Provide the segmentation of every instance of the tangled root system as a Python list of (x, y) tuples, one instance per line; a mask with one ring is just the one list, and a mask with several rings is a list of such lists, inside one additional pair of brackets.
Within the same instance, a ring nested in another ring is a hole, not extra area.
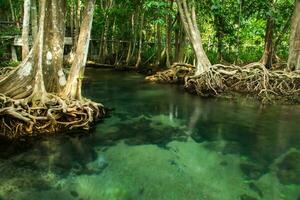
[[(152, 79), (148, 78), (147, 79), (152, 81), (173, 83), (173, 80), (184, 79), (184, 83), (185, 87), (190, 93), (194, 93), (204, 97), (211, 97), (218, 96), (224, 92), (236, 92), (256, 95), (262, 102), (267, 103), (277, 99), (285, 99), (289, 101), (298, 101), (300, 96), (300, 71), (295, 71), (291, 72), (275, 70), (268, 70), (265, 66), (260, 63), (252, 63), (243, 67), (235, 66), (227, 66), (219, 64), (213, 66), (207, 71), (197, 76), (189, 75), (195, 73), (195, 68), (189, 68), (191, 69), (184, 78), (179, 72), (183, 71), (187, 72), (186, 68), (181, 66), (177, 66), (168, 70), (152, 76)], [(182, 67), (182, 70), (178, 69)]]
[(195, 67), (192, 65), (180, 63), (174, 63), (170, 68), (170, 69), (160, 72), (158, 72), (155, 74), (151, 76), (146, 77), (146, 80), (153, 82), (166, 83), (184, 83), (185, 77), (191, 76), (193, 75), (195, 71)]
[(102, 118), (105, 114), (103, 106), (87, 99), (81, 101), (64, 99), (58, 96), (52, 94), (48, 94), (38, 100), (29, 99), (15, 100), (8, 97), (0, 93), (0, 127), (1, 131), (0, 135), (9, 138), (17, 138), (23, 136), (60, 132), (64, 130), (66, 131), (76, 129), (89, 129), (93, 122)]

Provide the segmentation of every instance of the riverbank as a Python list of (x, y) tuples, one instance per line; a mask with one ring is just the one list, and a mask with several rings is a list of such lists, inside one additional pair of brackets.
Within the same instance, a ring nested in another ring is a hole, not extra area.
[(243, 67), (233, 66), (215, 65), (210, 68), (210, 70), (199, 75), (194, 75), (196, 70), (194, 66), (185, 64), (180, 64), (176, 63), (169, 69), (164, 71), (158, 72), (153, 75), (146, 77), (146, 80), (152, 82), (178, 84), (184, 85), (184, 87), (189, 93), (198, 95), (202, 97), (222, 97), (230, 96), (232, 99), (237, 93), (246, 96), (253, 96), (251, 97), (265, 104), (275, 103), (284, 104), (300, 104), (300, 71), (295, 71), (289, 72), (277, 70), (269, 70), (259, 63), (252, 63)]

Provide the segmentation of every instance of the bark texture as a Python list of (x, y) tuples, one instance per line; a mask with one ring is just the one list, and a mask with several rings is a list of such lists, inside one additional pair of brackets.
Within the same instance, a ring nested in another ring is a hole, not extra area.
[(65, 30), (65, 24), (66, 2), (63, 0), (52, 0), (47, 2), (47, 19), (45, 23), (45, 30), (46, 30), (44, 39), (43, 58), (43, 73), (45, 82), (52, 84), (46, 84), (46, 88), (47, 92), (59, 93), (66, 84), (66, 78), (64, 73), (62, 69), (63, 65), (64, 42)]
[(62, 95), (69, 98), (81, 100), (81, 88), (82, 80), (86, 63), (88, 52), (90, 38), (90, 34), (92, 26), (94, 8), (95, 0), (88, 0), (87, 3), (85, 12), (84, 17), (82, 21), (78, 42), (76, 50), (76, 55), (69, 74), (66, 86), (63, 91)]
[(295, 2), (295, 6), (294, 13), (292, 19), (292, 23), (290, 39), (289, 56), (288, 61), (288, 65), (289, 69), (294, 70), (300, 70), (300, 0), (296, 0)]
[(200, 32), (197, 23), (196, 18), (196, 14), (194, 5), (193, 2), (189, 8), (189, 6), (186, 0), (176, 0), (180, 15), (181, 20), (188, 37), (192, 45), (196, 58), (197, 61), (196, 66), (196, 75), (198, 75), (206, 71), (208, 71), (211, 64), (205, 52), (203, 47)]
[(22, 59), (26, 59), (25, 58), (29, 53), (29, 41), (30, 23), (30, 12), (31, 4), (30, 0), (24, 0), (24, 14), (23, 18), (22, 35)]
[(263, 55), (260, 61), (260, 62), (268, 68), (271, 68), (273, 63), (274, 51), (274, 46), (273, 42), (274, 36), (274, 19), (272, 19), (271, 17), (267, 20), (266, 31), (265, 40), (264, 51)]

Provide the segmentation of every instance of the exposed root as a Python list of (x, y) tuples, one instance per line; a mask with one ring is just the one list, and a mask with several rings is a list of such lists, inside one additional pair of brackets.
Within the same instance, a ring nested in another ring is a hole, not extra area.
[(5, 76), (9, 74), (11, 71), (15, 69), (15, 67), (4, 67), (0, 68), (0, 78)]
[[(300, 71), (289, 72), (276, 70), (275, 71), (266, 69), (266, 67), (260, 63), (252, 63), (243, 67), (235, 66), (227, 66), (219, 64), (212, 66), (209, 71), (207, 71), (197, 76), (193, 76), (187, 75), (185, 78), (185, 87), (190, 93), (194, 93), (204, 97), (217, 96), (224, 92), (231, 92), (229, 91), (251, 94), (255, 95), (264, 103), (270, 102), (277, 99), (284, 99), (290, 101), (298, 101), (300, 96)], [(162, 82), (167, 79), (161, 79), (156, 82)], [(191, 71), (190, 74), (194, 74), (194, 71)], [(155, 78), (160, 76), (154, 75)], [(166, 74), (165, 72), (161, 72), (162, 74)]]
[(185, 77), (193, 75), (195, 71), (195, 67), (192, 65), (180, 63), (174, 63), (170, 68), (170, 69), (160, 72), (158, 72), (155, 74), (151, 76), (146, 77), (146, 80), (153, 82), (166, 83), (184, 83)]
[(64, 130), (83, 129), (89, 129), (94, 122), (104, 117), (105, 113), (104, 109), (102, 105), (91, 101), (92, 100), (84, 99), (83, 101), (62, 99), (62, 98), (52, 94), (47, 94), (43, 99), (41, 104), (36, 104), (32, 101), (27, 99), (18, 100), (14, 100), (0, 93), (0, 126), (1, 130), (0, 135), (10, 138), (16, 138), (22, 136), (34, 135), (48, 133), (53, 133)]

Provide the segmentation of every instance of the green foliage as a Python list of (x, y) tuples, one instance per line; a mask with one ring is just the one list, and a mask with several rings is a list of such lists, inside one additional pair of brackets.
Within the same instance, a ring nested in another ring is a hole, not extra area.
[(5, 67), (16, 67), (21, 63), (17, 61), (2, 61), (4, 62), (0, 62), (0, 68)]
[[(291, 16), (293, 12), (294, 0), (253, 0), (249, 1), (243, 0), (206, 0), (196, 1), (189, 1), (190, 6), (193, 3), (196, 8), (198, 24), (202, 35), (203, 44), (211, 61), (214, 63), (220, 62), (218, 52), (222, 54), (222, 60), (226, 62), (245, 62), (256, 61), (260, 59), (264, 45), (264, 39), (266, 31), (266, 23), (268, 19), (274, 20), (274, 40), (280, 38), (277, 49), (277, 55), (286, 60), (288, 52), (290, 25)], [(163, 51), (166, 47), (167, 34), (168, 24), (167, 17), (171, 17), (171, 49), (174, 55), (175, 49), (174, 43), (175, 39), (175, 32), (180, 29), (177, 16), (178, 12), (175, 1), (163, 0), (96, 0), (96, 4), (94, 18), (92, 34), (92, 38), (96, 39), (100, 39), (103, 32), (107, 27), (107, 40), (136, 41), (136, 45), (139, 38), (139, 32), (142, 28), (140, 23), (141, 15), (144, 14), (143, 39), (142, 37), (143, 45), (142, 55), (143, 61), (149, 60), (155, 62), (155, 53), (158, 48), (157, 28), (159, 24), (161, 35), (161, 50)], [(5, 0), (0, 0), (0, 19), (10, 19), (11, 13), (9, 1)], [(22, 22), (22, 0), (12, 0), (12, 6), (18, 21)], [(0, 37), (10, 35), (15, 35), (20, 34), (20, 29), (13, 27), (4, 28), (0, 26)], [(76, 7), (78, 0), (67, 0), (67, 21), (70, 20), (71, 7)], [(7, 45), (12, 41), (0, 41), (0, 58), (8, 51)], [(193, 54), (190, 47), (186, 47), (186, 56), (190, 62), (193, 60)], [(124, 59), (128, 46), (127, 42), (120, 50), (119, 55), (123, 55)], [(81, 9), (84, 9), (85, 0), (81, 0)], [(112, 50), (111, 43), (108, 48)]]

